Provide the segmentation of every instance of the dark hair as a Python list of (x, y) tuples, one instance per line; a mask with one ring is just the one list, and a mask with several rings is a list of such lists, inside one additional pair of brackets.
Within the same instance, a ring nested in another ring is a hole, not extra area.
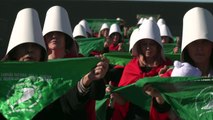
[(115, 32), (113, 33), (108, 37), (112, 38), (112, 35), (118, 33), (120, 37), (119, 38), (118, 43), (124, 42), (121, 40), (123, 39), (121, 33), (117, 32)]
[(183, 62), (187, 62), (191, 64), (193, 66), (195, 66), (195, 64), (191, 57), (190, 58), (189, 53), (187, 49), (185, 48), (182, 53), (181, 60)]
[(74, 39), (67, 34), (64, 33), (65, 37), (65, 50), (66, 54), (69, 54), (71, 52), (71, 48), (74, 43)]

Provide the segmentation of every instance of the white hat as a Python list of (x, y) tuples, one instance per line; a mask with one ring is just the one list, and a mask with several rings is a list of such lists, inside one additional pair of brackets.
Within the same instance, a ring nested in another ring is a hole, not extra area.
[(84, 19), (80, 21), (79, 24), (83, 26), (86, 30), (86, 32), (88, 32), (91, 36), (92, 34), (92, 32), (90, 28), (89, 27), (88, 22)]
[(135, 43), (140, 40), (145, 39), (151, 39), (157, 42), (161, 47), (163, 46), (161, 42), (160, 30), (159, 29), (158, 24), (157, 26), (156, 22), (154, 22), (151, 20), (145, 20), (141, 26), (139, 27), (140, 31), (139, 29), (139, 34), (140, 34), (138, 38), (137, 36), (137, 41)]
[(166, 24), (160, 24), (162, 25), (158, 25), (160, 30), (160, 35), (163, 36), (167, 36), (173, 39), (173, 37), (170, 30)]
[(157, 22), (158, 26), (159, 26), (163, 24), (166, 24), (165, 20), (162, 18), (160, 18), (160, 20), (159, 18)]
[(188, 63), (186, 62), (180, 63), (182, 62), (176, 61), (174, 61), (174, 66), (173, 70), (171, 74), (172, 77), (177, 76), (175, 77), (179, 76), (186, 77), (188, 76), (191, 77), (189, 76), (194, 77), (200, 77), (202, 74), (200, 70), (198, 68), (194, 67)]
[(182, 41), (182, 45), (181, 49), (182, 55), (184, 54), (183, 51), (185, 47), (194, 41), (201, 39), (206, 39), (212, 42), (213, 42), (213, 17), (211, 13), (207, 10), (203, 8), (198, 7), (194, 7), (187, 12), (186, 13), (183, 18), (183, 26)]
[(74, 38), (78, 36), (82, 36), (86, 38), (87, 38), (87, 34), (85, 29), (82, 25), (78, 24), (74, 27), (73, 34), (73, 36)]
[[(149, 39), (153, 40), (158, 43), (161, 47), (162, 48), (161, 51), (161, 55), (164, 60), (165, 58), (163, 50), (163, 46), (161, 42), (161, 40), (160, 31), (158, 26), (157, 23), (151, 20), (146, 19), (148, 20), (143, 21), (143, 23), (139, 28), (138, 35), (135, 40), (134, 42), (135, 44), (139, 41), (145, 39)], [(132, 45), (133, 47), (132, 49), (134, 48), (134, 44)]]
[[(19, 45), (25, 43), (35, 43), (41, 46), (44, 50), (46, 53), (46, 46), (43, 38), (41, 26), (39, 19), (39, 18), (38, 14), (36, 10), (31, 8), (26, 8), (21, 10), (20, 10), (17, 15), (16, 18), (12, 31), (9, 42), (7, 50), (6, 55), (14, 48)], [(47, 53), (44, 54), (47, 56)]]
[(135, 44), (138, 40), (137, 38), (139, 35), (139, 28), (138, 28), (134, 29), (134, 30), (131, 35), (129, 41), (129, 51), (130, 53), (132, 49)]
[(54, 6), (52, 7), (47, 11), (44, 23), (43, 30), (43, 35), (44, 37), (47, 33), (55, 31), (62, 32), (68, 35), (73, 39), (71, 26), (69, 18), (67, 11), (62, 7), (60, 6)]
[(104, 29), (109, 29), (109, 27), (107, 23), (103, 23), (99, 31), (102, 31)]
[(143, 22), (144, 18), (140, 18), (140, 19), (137, 24), (137, 25), (141, 25)]
[(110, 28), (109, 32), (109, 36), (113, 33), (117, 32), (118, 33), (121, 35), (121, 31), (119, 25), (115, 23), (111, 25)]
[(149, 19), (150, 20), (154, 21), (155, 23), (156, 21), (156, 19), (152, 16), (150, 16)]
[[(144, 22), (150, 19), (144, 18), (143, 21)], [(143, 24), (140, 24), (139, 29), (141, 29), (142, 25)]]
[(118, 21), (120, 21), (122, 19), (118, 17), (118, 18), (115, 19)]

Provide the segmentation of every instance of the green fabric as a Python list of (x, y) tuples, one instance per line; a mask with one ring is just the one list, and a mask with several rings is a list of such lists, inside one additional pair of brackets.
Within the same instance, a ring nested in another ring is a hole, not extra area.
[[(139, 80), (135, 83), (122, 87), (116, 88), (111, 92), (117, 92), (121, 94), (125, 99), (135, 104), (140, 106), (142, 109), (146, 109), (149, 110), (150, 105), (151, 101), (151, 97), (146, 95), (143, 91), (142, 89), (144, 85), (149, 84), (150, 84), (159, 91), (166, 101), (170, 104), (172, 108), (182, 120), (212, 120), (213, 118), (213, 84), (213, 79), (211, 78), (188, 77), (171, 77), (167, 78), (155, 77), (148, 77)], [(100, 117), (104, 118), (106, 114), (105, 113), (103, 114), (97, 114), (98, 117), (101, 118)], [(106, 94), (105, 98), (108, 98), (109, 96), (110, 95)], [(102, 111), (97, 108), (95, 109), (97, 110)], [(106, 109), (106, 108), (102, 106), (102, 108)], [(101, 105), (106, 105), (105, 103)], [(99, 108), (101, 109), (100, 105)]]
[[(151, 97), (147, 95), (143, 92), (141, 87), (136, 86), (136, 84), (134, 83), (127, 86), (121, 87), (115, 87), (112, 89), (112, 93), (115, 92), (120, 94), (125, 100), (129, 101), (134, 104), (139, 106), (143, 109), (147, 110), (148, 112), (150, 109)], [(106, 108), (107, 106), (106, 101), (109, 97), (109, 95), (110, 94), (106, 93), (105, 98), (103, 100), (97, 101), (96, 102), (96, 114), (97, 120), (105, 120), (106, 116)]]
[(124, 51), (125, 52), (129, 52), (129, 44), (130, 43), (127, 42), (123, 43), (122, 48)]
[(129, 44), (129, 38), (125, 38), (124, 40), (124, 44), (125, 43)]
[(134, 104), (139, 106), (144, 109), (149, 111), (150, 107), (151, 99), (151, 97), (144, 93), (142, 89), (142, 88), (137, 86), (135, 82), (134, 84), (131, 84), (127, 86), (121, 87), (118, 88), (113, 90), (113, 92), (117, 92), (118, 93), (123, 97), (124, 97), (125, 100), (129, 101)]
[(160, 18), (160, 14), (137, 14), (137, 17), (140, 18), (145, 18), (149, 19), (150, 16), (151, 18), (151, 16), (155, 18), (155, 20), (158, 20)]
[(179, 60), (180, 62), (180, 54), (179, 53), (175, 54), (165, 53), (165, 55), (164, 53), (165, 57), (171, 59), (172, 61)]
[[(129, 61), (133, 58), (129, 52), (111, 52), (107, 53), (104, 53), (103, 55), (110, 60), (110, 64), (117, 65), (125, 66)], [(171, 59), (172, 61), (176, 60), (180, 60), (180, 54), (173, 54), (165, 53), (165, 55), (164, 53), (165, 57)]]
[(104, 53), (103, 56), (105, 56), (108, 60), (109, 58), (110, 64), (117, 65), (125, 66), (132, 58), (131, 54), (128, 52), (110, 52), (108, 53)]
[(93, 31), (94, 32), (99, 32), (100, 29), (103, 23), (107, 23), (109, 26), (110, 28), (111, 24), (116, 23), (117, 23), (119, 22), (115, 19), (86, 19), (86, 20), (88, 23), (90, 27)]
[(79, 46), (79, 52), (85, 56), (89, 57), (87, 56), (89, 56), (91, 51), (103, 51), (104, 47), (105, 38), (81, 38), (80, 40), (80, 38), (76, 40)]
[(129, 28), (127, 32), (127, 35), (129, 39), (131, 35), (134, 30), (138, 28), (138, 26), (133, 26)]
[(101, 100), (96, 100), (96, 107), (95, 105), (96, 113), (96, 120), (105, 120), (106, 118), (107, 103), (108, 98), (105, 98)]
[(186, 77), (174, 77), (172, 78), (144, 78), (143, 80), (139, 80), (136, 84), (138, 87), (142, 87), (146, 84), (151, 84), (152, 86), (160, 91), (162, 95), (168, 103), (172, 106), (173, 110), (177, 113), (180, 118), (184, 120), (212, 120), (213, 118), (213, 89), (213, 79), (211, 78), (206, 78)]
[(163, 44), (164, 52), (164, 53), (168, 53), (173, 54), (173, 50), (175, 46), (176, 48), (176, 43), (165, 43), (167, 44)]
[(53, 60), (48, 62), (0, 62), (0, 82), (1, 82), (0, 86), (1, 90), (0, 95), (0, 111), (7, 119), (12, 120), (29, 120), (41, 110), (46, 106), (58, 98), (67, 91), (75, 85), (76, 85), (79, 80), (95, 66), (100, 60), (97, 58), (92, 57), (88, 58), (87, 57), (83, 58), (78, 58)]

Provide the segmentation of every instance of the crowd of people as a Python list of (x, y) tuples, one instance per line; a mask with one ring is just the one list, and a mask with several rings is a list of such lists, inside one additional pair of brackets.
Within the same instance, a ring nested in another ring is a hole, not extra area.
[[(125, 21), (119, 18), (116, 23), (111, 24), (103, 23), (98, 33), (94, 33), (91, 29), (88, 22), (84, 19), (80, 21), (72, 31), (68, 12), (61, 6), (54, 6), (48, 9), (44, 22), (43, 30), (41, 26), (38, 13), (34, 8), (25, 8), (19, 11), (14, 24), (10, 38), (6, 54), (2, 60), (3, 62), (12, 61), (29, 61), (42, 62), (50, 60), (68, 58), (84, 57), (79, 51), (79, 46), (76, 40), (83, 38), (104, 38), (103, 50), (90, 55), (101, 58), (101, 61), (88, 73), (81, 78), (77, 84), (63, 95), (34, 116), (33, 120), (53, 119), (72, 120), (76, 119), (81, 120), (96, 120), (95, 101), (103, 99), (106, 93), (110, 93), (111, 104), (107, 105), (106, 116), (106, 120), (177, 120), (181, 118), (171, 110), (172, 105), (168, 104), (157, 90), (151, 85), (144, 86), (143, 91), (152, 98), (150, 102), (151, 106), (149, 112), (137, 105), (133, 104), (118, 93), (111, 93), (111, 86), (122, 87), (132, 84), (142, 78), (158, 76), (163, 77), (168, 77), (179, 76), (173, 74), (173, 69), (168, 69), (169, 66), (173, 66), (174, 61), (164, 55), (164, 44), (176, 43), (178, 45), (174, 47), (173, 52), (175, 55), (179, 50), (181, 58), (177, 61), (181, 63), (189, 63), (191, 67), (200, 71), (200, 76), (211, 77), (213, 74), (212, 62), (213, 57), (212, 53), (213, 45), (213, 14), (206, 9), (199, 7), (195, 7), (186, 12), (183, 18), (183, 29), (181, 38), (175, 41), (171, 31), (163, 18), (155, 19), (152, 17), (139, 19), (137, 24), (131, 32), (125, 25)], [(115, 51), (131, 53), (132, 59), (124, 66), (110, 64), (109, 60), (102, 54)], [(129, 51), (124, 51), (124, 38), (128, 39)], [(0, 120), (7, 119), (0, 115)], [(184, 76), (193, 76), (193, 74)], [(106, 87), (107, 83), (110, 85)]]

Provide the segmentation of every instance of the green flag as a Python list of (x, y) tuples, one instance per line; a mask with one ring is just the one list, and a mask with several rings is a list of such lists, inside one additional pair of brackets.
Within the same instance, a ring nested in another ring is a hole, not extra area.
[[(150, 84), (155, 88), (160, 91), (160, 92), (166, 101), (170, 104), (172, 108), (182, 120), (212, 120), (213, 118), (213, 79), (211, 78), (186, 77), (172, 77), (168, 78), (154, 77), (149, 77), (138, 80), (137, 82), (124, 87), (115, 88), (112, 92), (117, 92), (121, 94), (125, 99), (139, 106), (143, 109), (149, 110), (151, 100), (150, 96), (148, 96), (144, 93), (142, 89), (145, 84)], [(106, 94), (106, 98), (102, 101), (98, 101), (96, 109), (97, 113), (97, 118), (103, 118), (97, 120), (104, 120), (106, 113), (102, 112), (107, 109), (106, 108), (106, 100), (109, 96), (110, 95)]]
[(108, 52), (110, 53), (105, 53), (103, 54), (108, 60), (109, 58), (110, 64), (117, 65), (125, 66), (129, 61), (133, 58), (129, 52)]
[[(174, 54), (173, 50), (176, 46), (176, 43), (165, 43), (164, 45), (163, 43), (164, 53), (167, 53)], [(180, 53), (180, 51), (177, 52)]]
[(80, 38), (76, 40), (79, 45), (79, 52), (85, 56), (89, 56), (90, 52), (93, 51), (102, 51), (104, 48), (104, 44), (105, 38)]
[(168, 58), (173, 61), (177, 60), (180, 61), (180, 53), (174, 54), (168, 53), (164, 53), (165, 57)]
[[(114, 92), (118, 93), (126, 100), (134, 104), (139, 106), (143, 109), (149, 111), (150, 109), (151, 97), (144, 93), (141, 87), (138, 86), (134, 83), (127, 86), (121, 87), (113, 87), (112, 92), (112, 93)], [(96, 119), (99, 120), (105, 120), (106, 116), (106, 110), (107, 104), (106, 102), (108, 98), (109, 100), (109, 93), (107, 93), (106, 92), (105, 99), (98, 101), (96, 101)]]
[(140, 87), (141, 87), (145, 85), (146, 84), (151, 84), (152, 86), (160, 91), (167, 102), (171, 105), (173, 109), (178, 115), (181, 119), (186, 120), (212, 120), (213, 118), (213, 79), (211, 78), (205, 78), (185, 77), (172, 77), (170, 78), (145, 78), (140, 80), (135, 84)]
[(0, 86), (1, 90), (0, 95), (0, 111), (7, 119), (12, 120), (29, 120), (46, 106), (51, 103), (62, 95), (66, 92), (72, 87), (77, 84), (77, 82), (97, 64), (100, 60), (97, 58), (92, 57), (88, 58), (86, 57), (84, 58), (78, 58), (54, 60), (47, 62), (1, 62), (0, 65), (1, 69), (0, 70)]
[(109, 26), (110, 28), (110, 25), (114, 23), (118, 23), (119, 22), (115, 19), (86, 19), (87, 23), (88, 21), (89, 27), (94, 31), (92, 32), (98, 33), (103, 23), (107, 23)]

